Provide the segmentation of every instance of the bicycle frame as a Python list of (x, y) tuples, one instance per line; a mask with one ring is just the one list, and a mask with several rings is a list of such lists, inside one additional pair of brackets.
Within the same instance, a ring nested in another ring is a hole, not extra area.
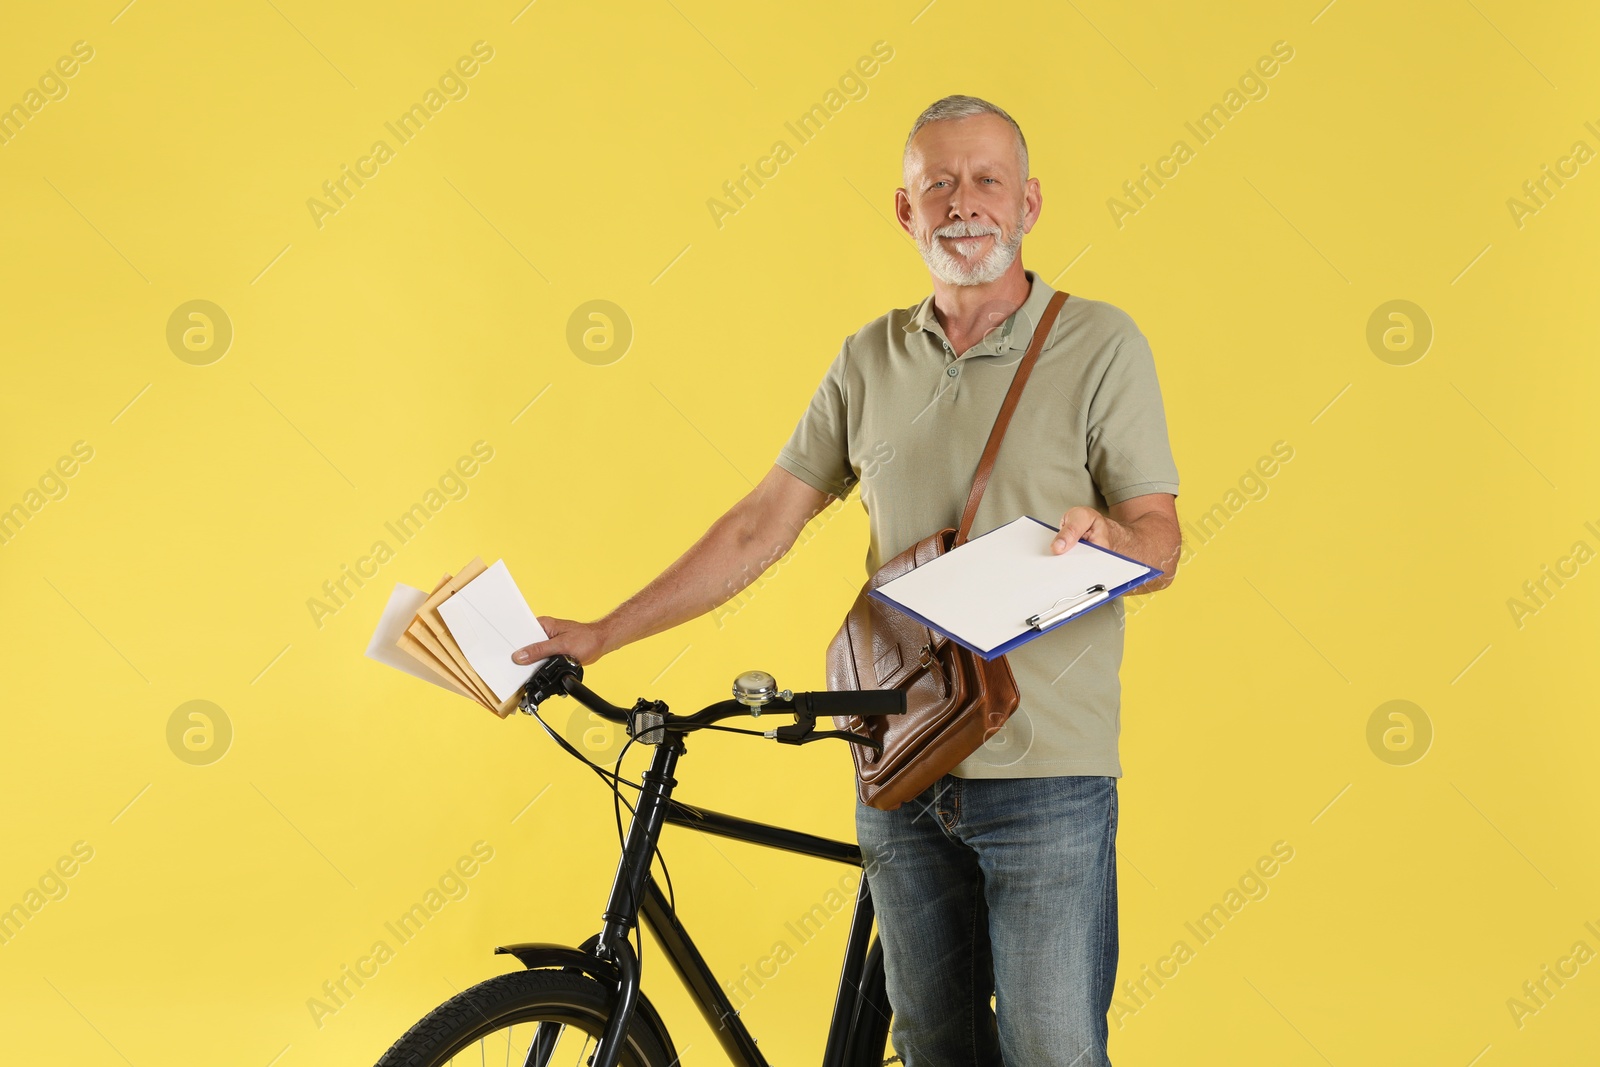
[[(633, 1014), (642, 1004), (656, 1026), (660, 1024), (640, 995), (640, 969), (628, 935), (641, 915), (732, 1063), (739, 1067), (770, 1067), (685, 927), (677, 918), (649, 868), (663, 825), (669, 823), (724, 837), (845, 864), (864, 865), (859, 846), (695, 807), (670, 798), (677, 781), (671, 775), (684, 748), (682, 735), (669, 735), (657, 746), (652, 763), (641, 779), (642, 787), (604, 912), (604, 928), (579, 951), (539, 945), (509, 945), (496, 950), (514, 955), (530, 966), (551, 966), (559, 953), (565, 955), (564, 966), (577, 966), (616, 983), (615, 1007), (591, 1063), (596, 1067), (616, 1067)], [(875, 912), (865, 876), (859, 884), (824, 1055), (823, 1065), (842, 1065), (865, 1021), (864, 1012), (873, 1010), (861, 989), (882, 970), (881, 951), (871, 933)]]

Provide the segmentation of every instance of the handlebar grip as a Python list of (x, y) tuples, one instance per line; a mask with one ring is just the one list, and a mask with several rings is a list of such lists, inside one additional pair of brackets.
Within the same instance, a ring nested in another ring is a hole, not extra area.
[(576, 659), (564, 654), (559, 654), (549, 658), (547, 662), (532, 674), (524, 685), (521, 705), (525, 710), (539, 707), (542, 702), (556, 695), (564, 695), (572, 697), (601, 717), (617, 723), (627, 723), (628, 711), (610, 704), (582, 683), (583, 669)]
[(816, 715), (849, 716), (864, 718), (874, 716), (902, 714), (906, 713), (906, 692), (900, 688), (879, 690), (844, 690), (809, 692), (796, 695), (795, 706)]

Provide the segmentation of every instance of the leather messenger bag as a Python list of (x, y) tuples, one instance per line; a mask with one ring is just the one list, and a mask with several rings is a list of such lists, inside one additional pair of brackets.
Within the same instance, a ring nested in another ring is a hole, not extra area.
[(1067, 293), (1058, 291), (1051, 299), (1016, 370), (980, 460), (958, 529), (947, 527), (920, 540), (881, 566), (866, 582), (828, 648), (826, 666), (828, 689), (904, 689), (907, 694), (905, 715), (838, 718), (835, 727), (869, 735), (882, 744), (881, 753), (860, 745), (851, 745), (861, 802), (888, 811), (921, 793), (975, 751), (1006, 723), (1021, 701), (1015, 678), (1005, 655), (986, 660), (914, 618), (868, 595), (870, 591), (966, 542), (1010, 418)]

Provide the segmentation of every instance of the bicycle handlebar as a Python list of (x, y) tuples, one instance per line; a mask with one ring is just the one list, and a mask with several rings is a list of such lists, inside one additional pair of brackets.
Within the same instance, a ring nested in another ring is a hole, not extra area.
[(884, 690), (852, 690), (812, 691), (795, 693), (790, 701), (774, 701), (775, 705), (787, 703), (791, 707), (778, 710), (792, 710), (802, 714), (865, 718), (876, 716), (902, 714), (906, 713), (906, 693), (902, 689)]
[(810, 729), (818, 715), (862, 718), (906, 712), (906, 693), (902, 690), (846, 690), (801, 692), (771, 699), (756, 707), (730, 698), (710, 705), (690, 717), (669, 714), (664, 704), (640, 699), (632, 709), (624, 709), (605, 700), (582, 682), (582, 666), (567, 655), (557, 655), (536, 671), (525, 684), (519, 706), (529, 712), (553, 695), (571, 696), (600, 717), (633, 729), (641, 712), (651, 715), (650, 730), (659, 738), (661, 729), (692, 729), (729, 718), (775, 712), (795, 713), (798, 725), (769, 732), (769, 736), (788, 743), (801, 743), (827, 736), (839, 736), (850, 741), (877, 746), (877, 741), (848, 732), (814, 732)]
[(606, 701), (580, 681), (576, 675), (564, 674), (560, 679), (563, 692), (577, 700), (601, 717), (619, 723), (626, 723), (628, 716), (627, 711)]

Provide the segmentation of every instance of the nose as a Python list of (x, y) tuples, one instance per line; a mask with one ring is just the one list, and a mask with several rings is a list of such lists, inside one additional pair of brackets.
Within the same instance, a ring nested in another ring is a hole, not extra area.
[(976, 208), (969, 212), (963, 210), (964, 204), (964, 187), (960, 183), (952, 193), (949, 203), (949, 219), (954, 220), (976, 218), (977, 214)]

